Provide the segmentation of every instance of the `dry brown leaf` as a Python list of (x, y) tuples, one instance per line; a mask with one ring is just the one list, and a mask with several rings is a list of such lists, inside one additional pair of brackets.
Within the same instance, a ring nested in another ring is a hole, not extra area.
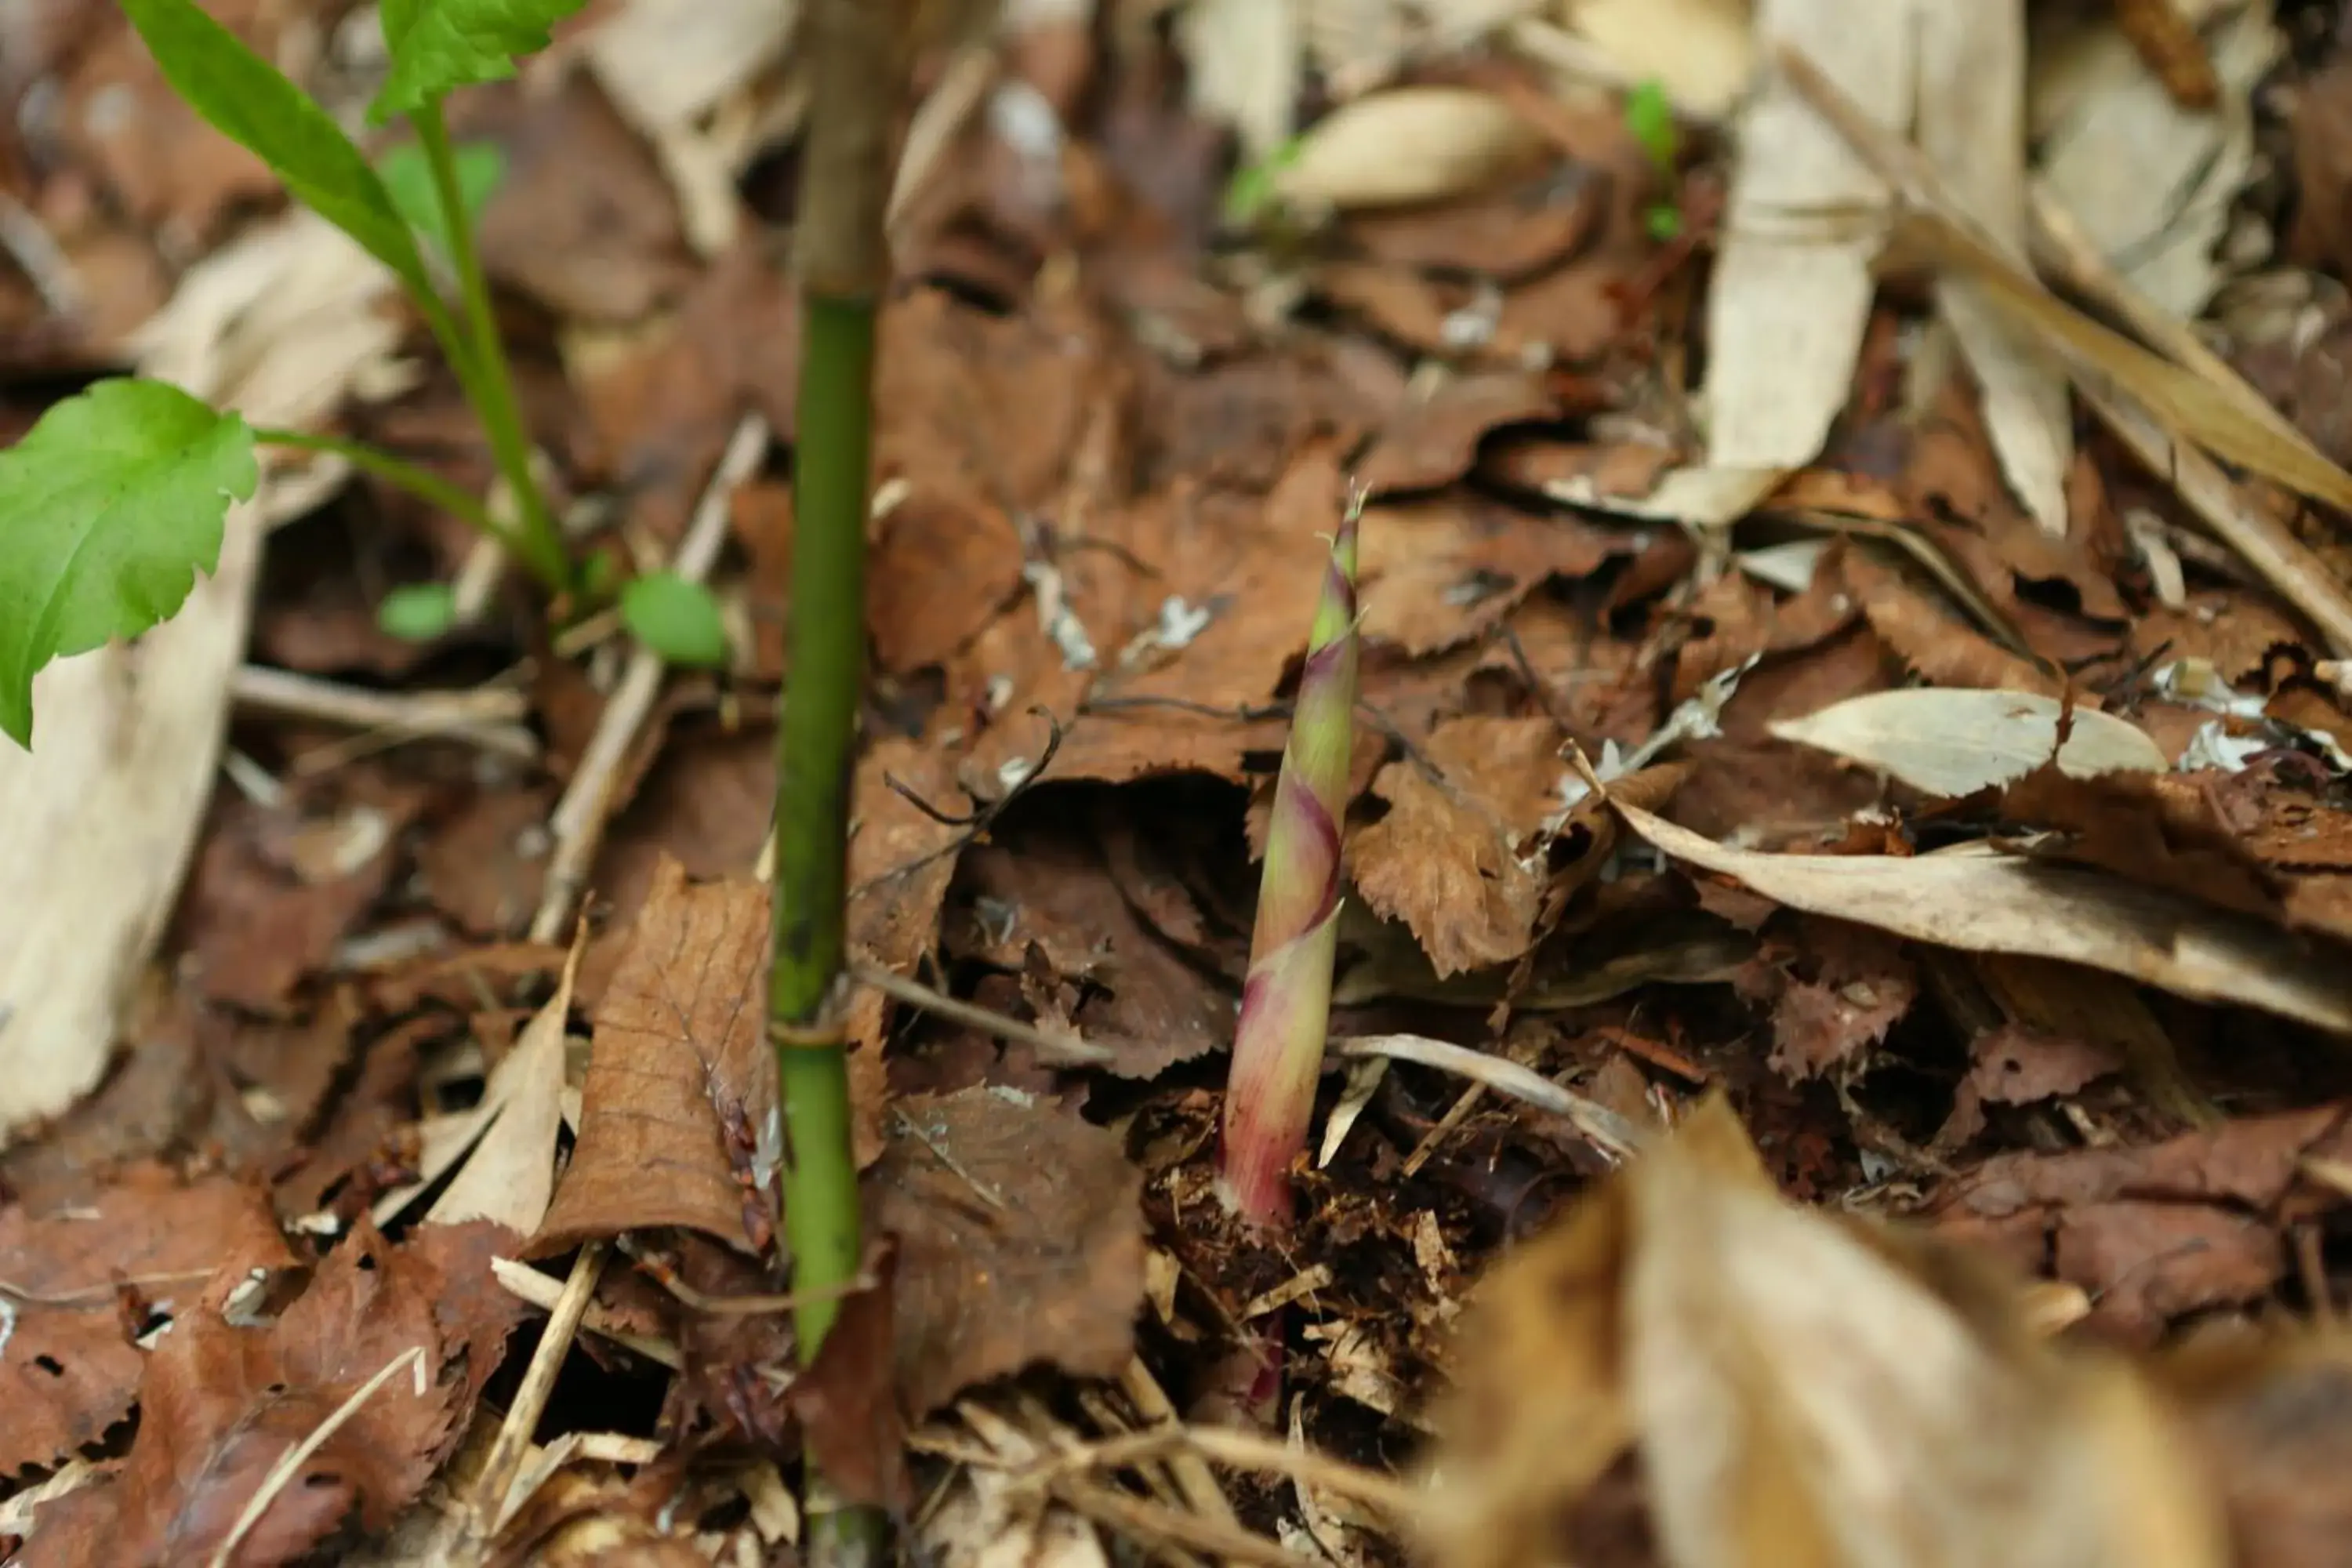
[(880, 669), (904, 675), (928, 665), (938, 664), (983, 629), (1003, 608), (1022, 583), (1023, 553), (1020, 538), (1010, 521), (997, 508), (967, 496), (915, 489), (900, 497), (881, 517), (867, 571), (867, 623)]
[(2341, 960), (2332, 952), (2314, 950), (2265, 922), (2164, 891), (2136, 887), (2107, 874), (2036, 862), (1979, 848), (1908, 858), (1761, 853), (1730, 848), (1621, 803), (1617, 807), (1635, 832), (1675, 858), (1726, 876), (1786, 906), (1866, 924), (1918, 941), (1967, 951), (2042, 956), (2110, 971), (2199, 1000), (2240, 1002), (2341, 1034), (2352, 1034), (2352, 1002), (2341, 982)]
[(1881, 932), (1840, 921), (1808, 920), (1803, 942), (1815, 972), (1811, 977), (1791, 976), (1784, 983), (1773, 1006), (1774, 1044), (1769, 1063), (1788, 1079), (1801, 1079), (1855, 1067), (1855, 1058), (1882, 1043), (1889, 1030), (1909, 1011), (1920, 989), (1916, 973), (1900, 944)]
[(347, 1523), (380, 1534), (419, 1492), (464, 1433), (466, 1420), (527, 1309), (495, 1282), (488, 1261), (516, 1240), (499, 1226), (480, 1223), (425, 1231), (396, 1247), (364, 1226), (331, 1255), (300, 1297), (272, 1322), (243, 1327), (224, 1315), (221, 1297), (242, 1279), (216, 1280), (204, 1306), (180, 1320), (148, 1359), (140, 1391), (141, 1424), (128, 1458), (112, 1485), (70, 1494), (40, 1515), (36, 1557), (52, 1563), (209, 1562), (272, 1469), (388, 1366), (397, 1368), (301, 1464), (245, 1536), (237, 1562), (296, 1563)]
[(1408, 404), (1388, 420), (1357, 469), (1357, 479), (1369, 496), (1438, 489), (1463, 478), (1475, 463), (1479, 445), (1490, 433), (1507, 426), (1559, 417), (1561, 402), (1544, 377), (1528, 372), (1496, 371), (1469, 374), (1446, 381), (1425, 399)]
[(895, 1299), (898, 1391), (910, 1416), (925, 1415), (972, 1385), (1043, 1362), (1077, 1376), (1109, 1376), (1133, 1354), (1133, 1323), (1145, 1294), (1140, 1173), (1126, 1159), (1117, 1136), (1058, 1108), (1011, 1090), (978, 1089), (943, 1097), (909, 1097), (894, 1107), (886, 1154), (863, 1180), (874, 1227), (898, 1241)]
[(2250, 1342), (2190, 1343), (2158, 1361), (2153, 1372), (2185, 1406), (2189, 1429), (2228, 1510), (2240, 1563), (2249, 1568), (2326, 1568), (2340, 1557), (2345, 1541), (2352, 1538), (2352, 1497), (2344, 1481), (2352, 1469), (2352, 1347), (2339, 1325), (2322, 1324), (2252, 1338)]
[(293, 1261), (281, 1238), (265, 1192), (220, 1176), (184, 1185), (160, 1166), (142, 1164), (126, 1172), (90, 1201), (37, 1218), (17, 1205), (0, 1214), (0, 1365), (12, 1388), (6, 1443), (0, 1447), (0, 1470), (48, 1466), (99, 1440), (129, 1412), (144, 1359), (124, 1325), (118, 1292), (176, 1318), (173, 1303), (193, 1303), (216, 1268), (281, 1268)]
[(1477, 637), (1505, 617), (1524, 597), (1551, 577), (1578, 578), (1593, 572), (1615, 552), (1633, 548), (1633, 539), (1570, 516), (1531, 517), (1493, 501), (1450, 494), (1432, 500), (1367, 507), (1359, 522), (1360, 578), (1363, 637), (1394, 644), (1415, 656), (1437, 652)]
[(576, 1148), (530, 1252), (545, 1257), (591, 1237), (664, 1226), (690, 1227), (755, 1255), (765, 1249), (773, 1208), (764, 1185), (772, 1175), (778, 1133), (774, 1058), (766, 1043), (764, 990), (770, 900), (763, 886), (748, 880), (691, 886), (682, 867), (665, 857), (634, 926), (629, 947), (598, 1009)]
[(2150, 1341), (2181, 1314), (2256, 1300), (2268, 1293), (2287, 1272), (2287, 1253), (2274, 1218), (2297, 1187), (2303, 1161), (2344, 1159), (2352, 1142), (2341, 1106), (2240, 1119), (2145, 1146), (1996, 1155), (1958, 1176), (1933, 1195), (1928, 1213), (1942, 1228), (1961, 1238), (1985, 1242), (2090, 1293), (2095, 1321), (2118, 1333)]
[(1421, 748), (1423, 756), (1389, 763), (1377, 777), (1372, 792), (1391, 805), (1388, 816), (1351, 835), (1347, 856), (1357, 890), (1374, 912), (1405, 921), (1427, 953), (1438, 978), (1508, 961), (1525, 952), (1532, 936), (1542, 883), (1541, 866), (1522, 861), (1521, 847), (1562, 804), (1559, 729), (1549, 720), (1463, 717), (1442, 724)]
[(1083, 834), (1041, 825), (998, 835), (998, 841), (967, 852), (958, 881), (960, 912), (949, 921), (946, 944), (950, 953), (1022, 973), (1034, 951), (1052, 973), (1094, 989), (1074, 1019), (1088, 1040), (1115, 1053), (1104, 1069), (1122, 1078), (1150, 1079), (1173, 1066), (1230, 1045), (1234, 1016), (1231, 994), (1195, 969), (1142, 922), (1122, 894), (1097, 846)]

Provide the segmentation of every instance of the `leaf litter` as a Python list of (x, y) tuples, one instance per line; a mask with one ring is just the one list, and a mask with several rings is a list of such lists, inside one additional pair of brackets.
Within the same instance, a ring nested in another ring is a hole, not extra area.
[[(23, 1396), (0, 1520), (28, 1561), (287, 1560), (437, 1537), (468, 1560), (758, 1561), (804, 1443), (842, 1486), (899, 1507), (945, 1561), (1413, 1553), (1432, 1562), (2324, 1562), (2341, 1526), (2352, 841), (2341, 420), (2344, 69), (2318, 5), (2216, 0), (2185, 35), (2129, 6), (1765, 4), (1306, 5), (1292, 34), (1251, 7), (1194, 0), (1168, 32), (1127, 28), (1120, 7), (1005, 5), (979, 52), (926, 66), (945, 141), (908, 166), (881, 362), (864, 749), (852, 781), (852, 945), (855, 1089), (875, 1250), (821, 1363), (796, 1383), (772, 1186), (781, 1138), (761, 1016), (769, 805), (789, 577), (798, 328), (780, 258), (803, 126), (796, 41), (765, 9), (637, 0), (585, 13), (514, 81), (491, 35), (449, 34), (399, 76), (317, 6), (213, 8), (352, 118), (453, 80), (456, 134), (501, 152), (482, 234), (531, 426), (579, 531), (652, 579), (706, 504), (729, 524), (706, 670), (673, 674), (617, 756), (589, 742), (625, 683), (617, 644), (550, 639), (507, 599), (429, 645), (388, 645), (373, 606), (466, 567), (450, 520), (322, 464), (229, 513), (218, 637), (317, 688), (237, 710), (206, 797), (131, 787), (61, 691), (115, 651), (43, 676), (49, 799), (154, 799), (151, 859), (60, 932), (42, 896), (5, 901), (0, 1038), (27, 1044), (0, 1168), (0, 1358)], [(309, 246), (249, 161), (182, 109), (114, 12), (65, 5), (23, 67), (49, 96), (1, 166), (0, 405), (11, 434), (116, 361), (159, 307), (157, 366), (263, 420), (347, 424), (468, 489), (489, 471), (446, 378), (404, 363), (423, 337), (358, 258)], [(1266, 815), (1327, 536), (1361, 486), (1362, 654), (1328, 1107), (1345, 1104), (1279, 1244), (1230, 1224), (1208, 1183)], [(1280, 1321), (1291, 1405), (1258, 1450), (1213, 1427), (1222, 1362)], [(579, 952), (519, 938), (571, 931), (561, 795), (600, 767)], [(775, 436), (766, 461), (712, 479), (746, 412)], [(509, 730), (427, 721), (432, 704), (487, 696)], [(499, 1441), (511, 1456), (488, 1535), (466, 1533)], [(529, 1333), (577, 1290), (528, 1399)]]

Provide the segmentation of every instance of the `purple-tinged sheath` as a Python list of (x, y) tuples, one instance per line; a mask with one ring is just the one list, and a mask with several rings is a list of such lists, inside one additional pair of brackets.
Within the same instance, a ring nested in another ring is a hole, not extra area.
[(1356, 573), (1360, 499), (1352, 499), (1333, 544), (1311, 633), (1273, 807), (1250, 958), (1238, 1021), (1222, 1130), (1222, 1176), (1227, 1200), (1238, 1212), (1265, 1225), (1286, 1226), (1292, 1215), (1288, 1167), (1306, 1144), (1328, 1029), (1341, 887), (1340, 825), (1346, 802), (1358, 663)]

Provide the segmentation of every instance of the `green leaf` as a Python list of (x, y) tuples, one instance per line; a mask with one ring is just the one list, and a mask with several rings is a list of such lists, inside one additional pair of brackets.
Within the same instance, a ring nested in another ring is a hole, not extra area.
[(669, 663), (716, 668), (724, 665), (729, 656), (728, 639), (717, 603), (706, 587), (665, 571), (635, 578), (622, 589), (620, 606), (623, 621), (638, 639)]
[[(429, 161), (419, 144), (410, 142), (390, 150), (375, 165), (397, 212), (445, 258), (451, 254), (449, 230), (439, 204)], [(454, 161), (467, 224), (478, 228), (483, 210), (506, 172), (504, 151), (492, 142), (459, 144), (454, 151)]]
[(433, 285), (410, 231), (362, 153), (317, 103), (190, 0), (122, 0), (122, 8), (146, 44), (172, 89), (214, 127), (257, 155), (281, 177), (294, 196), (347, 234), (414, 288), (429, 292)]
[(1681, 234), (1683, 226), (1682, 214), (1675, 205), (1669, 204), (1655, 204), (1644, 209), (1644, 224), (1650, 237), (1662, 244), (1671, 241)]
[(1636, 84), (1629, 92), (1624, 108), (1625, 121), (1632, 134), (1660, 171), (1672, 173), (1678, 156), (1679, 136), (1672, 105), (1661, 81), (1649, 78)]
[(228, 501), (250, 498), (258, 480), (253, 437), (242, 420), (161, 382), (119, 378), (101, 381), (50, 408), (17, 446), (0, 454), (0, 731), (29, 748), (32, 735), (31, 682), (46, 664), (144, 631), (177, 612), (194, 586), (195, 573), (216, 567)]
[(454, 586), (441, 582), (402, 585), (392, 590), (379, 605), (376, 618), (379, 628), (394, 637), (411, 642), (427, 642), (441, 637), (456, 624), (457, 608)]
[(1297, 162), (1305, 138), (1294, 135), (1271, 151), (1264, 159), (1239, 169), (1230, 180), (1223, 196), (1223, 216), (1227, 227), (1238, 229), (1251, 227), (1276, 200), (1276, 182), (1280, 173)]
[(368, 113), (373, 123), (382, 124), (396, 114), (414, 112), (459, 87), (505, 79), (515, 74), (514, 58), (548, 47), (552, 25), (581, 8), (585, 0), (396, 0), (379, 8), (394, 67)]

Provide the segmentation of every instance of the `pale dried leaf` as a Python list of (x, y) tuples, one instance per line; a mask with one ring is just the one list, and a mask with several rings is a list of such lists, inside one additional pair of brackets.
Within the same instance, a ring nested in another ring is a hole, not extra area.
[[(1920, 26), (1916, 137), (1923, 152), (1944, 170), (1956, 200), (2012, 258), (2024, 256), (2026, 220), (2024, 108), (2026, 58), (2023, 0), (1915, 0)], [(1979, 383), (1988, 433), (2011, 489), (2046, 532), (2066, 531), (2066, 479), (2073, 454), (2072, 411), (2063, 371), (2051, 356), (1963, 279), (1945, 279), (1939, 291), (1940, 305)]]
[[(36, 704), (46, 716), (37, 753), (0, 747), (0, 1045), (11, 1065), (0, 1080), (0, 1145), (25, 1125), (64, 1110), (100, 1080), (124, 1005), (172, 911), (210, 793), (226, 721), (230, 679), (246, 648), (254, 574), (264, 529), (310, 504), (341, 476), (323, 463), (311, 472), (267, 469), (254, 500), (230, 508), (216, 571), (198, 583), (179, 615), (130, 646), (118, 643), (50, 666), (36, 679)], [(383, 366), (400, 327), (373, 307), (392, 288), (387, 275), (353, 243), (310, 213), (256, 231), (189, 271), (172, 304), (136, 335), (142, 371), (235, 408), (257, 425), (299, 426), (320, 418), (358, 378)]]
[(2340, 956), (2314, 949), (2263, 921), (2162, 890), (2141, 888), (2105, 873), (2022, 858), (1978, 847), (1915, 858), (1778, 855), (1730, 848), (1620, 802), (1616, 808), (1636, 833), (1675, 858), (1724, 875), (1787, 907), (1871, 925), (1919, 942), (1967, 951), (2040, 956), (2116, 973), (2193, 999), (2242, 1003), (2340, 1034), (2352, 1034), (2352, 997), (2343, 985)]
[[(1916, 688), (1865, 694), (1795, 719), (1773, 721), (1768, 728), (1775, 737), (1811, 746), (1884, 771), (1905, 784), (1934, 795), (1955, 799), (2015, 779), (2052, 760), (2063, 705), (2053, 698), (2029, 692), (1930, 688)], [(2055, 754), (2059, 769), (2074, 778), (2116, 771), (2164, 771), (2163, 751), (2138, 727), (2108, 713), (2075, 708), (2065, 746)]]
[(1472, 192), (1532, 163), (1549, 145), (1540, 132), (1497, 95), (1474, 89), (1438, 84), (1395, 88), (1355, 100), (1331, 113), (1300, 138), (1295, 158), (1276, 173), (1274, 183), (1277, 195), (1302, 206), (1348, 210), (1435, 200)]
[(1261, 160), (1271, 156), (1290, 136), (1303, 43), (1300, 7), (1290, 0), (1196, 0), (1179, 15), (1178, 37), (1187, 67), (1187, 86), (1193, 109), (1208, 118), (1231, 123), (1239, 136), (1244, 160)]
[(1628, 80), (1656, 79), (1678, 109), (1712, 120), (1727, 113), (1748, 84), (1754, 64), (1753, 23), (1748, 0), (1564, 0), (1560, 7), (1564, 23), (1588, 41)]
[(1902, 1247), (1784, 1202), (1769, 1185), (1729, 1107), (1718, 1098), (1629, 1172), (1625, 1185), (1633, 1240), (1623, 1293), (1627, 1384), (1655, 1521), (1667, 1559), (1691, 1568), (1798, 1562), (1887, 1568), (1969, 1563), (2061, 1566), (2105, 1562), (2216, 1568), (2228, 1560), (2221, 1519), (2152, 1396), (2120, 1363), (2062, 1360), (2021, 1332), (2019, 1295), (2003, 1281), (1968, 1279), (1979, 1300), (1958, 1300), (1929, 1282), (1968, 1277), (1964, 1258), (1916, 1268)]
[(2222, 86), (2213, 110), (2189, 110), (2177, 100), (2104, 11), (2093, 12), (2058, 38), (2037, 39), (2030, 84), (2033, 133), (2042, 153), (2037, 184), (2074, 215), (2089, 238), (2141, 291), (2183, 321), (2198, 317), (2222, 279), (2215, 259), (2236, 196), (2250, 176), (2254, 148), (2252, 90), (2275, 60), (2284, 44), (2267, 5), (2246, 5), (2210, 34), (2212, 61)]
[[(1878, 243), (1868, 216), (1886, 208), (1886, 187), (1777, 74), (1749, 104), (1738, 123), (1739, 143), (1708, 308), (1709, 371), (1703, 395), (1709, 435), (1708, 463), (1722, 468), (1790, 468), (1813, 458), (1849, 393), (1874, 288), (1869, 264)], [(1884, 125), (1910, 121), (1914, 31), (1907, 5), (1855, 6), (1843, 0), (1760, 0), (1757, 19), (1759, 40), (1801, 48)]]
[(456, 1224), (473, 1219), (491, 1219), (523, 1236), (535, 1232), (544, 1216), (553, 1192), (557, 1135), (562, 1122), (566, 1071), (566, 1027), (574, 981), (585, 937), (584, 926), (566, 962), (554, 996), (534, 1016), (490, 1074), (481, 1102), (495, 1117), (450, 1184), (426, 1213), (426, 1224)]

